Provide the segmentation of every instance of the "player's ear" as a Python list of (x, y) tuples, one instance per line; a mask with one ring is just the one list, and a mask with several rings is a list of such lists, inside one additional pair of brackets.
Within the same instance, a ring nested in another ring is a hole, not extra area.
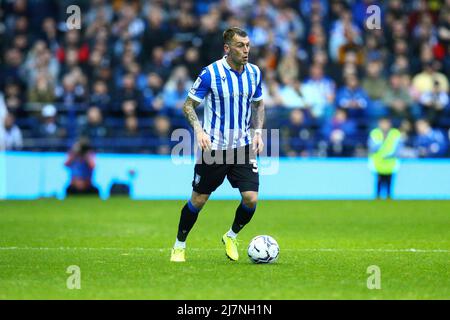
[(224, 45), (224, 50), (226, 54), (229, 54), (230, 48), (230, 47), (226, 42)]

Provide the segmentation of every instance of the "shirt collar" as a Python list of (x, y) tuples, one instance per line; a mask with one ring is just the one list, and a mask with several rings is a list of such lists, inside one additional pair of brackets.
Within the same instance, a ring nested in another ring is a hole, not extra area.
[(227, 55), (224, 55), (222, 59), (222, 63), (224, 66), (226, 68), (230, 70), (231, 68), (231, 67), (228, 63), (226, 59), (227, 57)]
[[(238, 72), (231, 68), (231, 67), (228, 63), (226, 59), (227, 57), (227, 55), (224, 55), (222, 59), (222, 62), (223, 66), (229, 70), (233, 71), (234, 72)], [(245, 73), (247, 69), (245, 64), (243, 67), (243, 71), (239, 74)]]

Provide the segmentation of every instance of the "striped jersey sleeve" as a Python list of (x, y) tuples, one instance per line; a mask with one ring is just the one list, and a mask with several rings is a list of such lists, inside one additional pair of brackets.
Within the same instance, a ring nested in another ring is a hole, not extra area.
[(255, 71), (256, 69), (257, 83), (256, 88), (252, 98), (252, 101), (258, 101), (262, 100), (263, 96), (262, 91), (261, 82), (262, 77), (260, 69), (255, 65), (254, 64)]
[(192, 86), (188, 93), (188, 96), (194, 100), (198, 102), (202, 102), (202, 101), (209, 92), (211, 88), (211, 75), (208, 69), (209, 68), (204, 68)]

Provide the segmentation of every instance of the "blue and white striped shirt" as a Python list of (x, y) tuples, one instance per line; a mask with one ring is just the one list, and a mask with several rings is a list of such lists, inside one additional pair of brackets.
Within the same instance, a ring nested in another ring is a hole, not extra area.
[(251, 104), (254, 101), (260, 101), (263, 97), (261, 87), (261, 73), (259, 69), (256, 65), (249, 63), (246, 64), (242, 73), (237, 72), (230, 67), (226, 60), (226, 55), (222, 59), (215, 62), (204, 68), (190, 90), (188, 96), (198, 102), (202, 102), (205, 98), (203, 129), (210, 136), (213, 150), (221, 149), (236, 148), (251, 144), (250, 132)]

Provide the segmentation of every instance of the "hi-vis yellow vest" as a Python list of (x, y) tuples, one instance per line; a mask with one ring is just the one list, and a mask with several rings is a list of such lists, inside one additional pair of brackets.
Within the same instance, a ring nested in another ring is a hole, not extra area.
[(399, 164), (399, 160), (394, 156), (390, 156), (394, 151), (401, 138), (401, 134), (399, 130), (394, 128), (390, 130), (385, 138), (383, 133), (381, 129), (375, 127), (370, 133), (370, 138), (377, 144), (381, 144), (380, 148), (376, 152), (372, 153), (369, 157), (371, 165), (375, 170), (378, 174), (384, 174), (388, 175), (393, 173), (398, 170)]

